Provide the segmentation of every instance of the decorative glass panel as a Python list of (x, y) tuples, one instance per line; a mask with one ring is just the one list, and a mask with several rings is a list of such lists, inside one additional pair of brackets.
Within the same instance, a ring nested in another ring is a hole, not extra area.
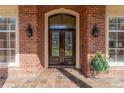
[(72, 56), (72, 32), (65, 32), (65, 56)]
[(75, 16), (74, 16), (67, 14), (55, 14), (57, 15), (50, 16), (49, 19), (49, 29), (75, 29), (76, 28), (76, 24), (74, 23), (76, 23), (76, 19)]
[(59, 56), (59, 32), (52, 32), (52, 56)]

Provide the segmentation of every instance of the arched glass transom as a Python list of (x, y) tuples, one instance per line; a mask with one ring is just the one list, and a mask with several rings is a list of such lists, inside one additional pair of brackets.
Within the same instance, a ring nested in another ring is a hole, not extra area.
[(72, 15), (68, 14), (56, 14), (49, 17), (49, 29), (59, 29), (57, 30), (62, 29), (76, 29), (76, 17)]

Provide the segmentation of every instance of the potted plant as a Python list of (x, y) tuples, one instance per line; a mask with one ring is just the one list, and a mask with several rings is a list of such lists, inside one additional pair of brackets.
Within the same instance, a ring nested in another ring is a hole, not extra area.
[(101, 72), (108, 72), (109, 68), (109, 66), (107, 58), (104, 56), (99, 52), (98, 51), (91, 61), (91, 68), (93, 71), (93, 75), (96, 75)]

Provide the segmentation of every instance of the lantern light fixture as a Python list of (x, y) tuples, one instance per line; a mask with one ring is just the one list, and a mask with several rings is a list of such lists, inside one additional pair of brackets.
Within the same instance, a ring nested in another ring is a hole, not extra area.
[(28, 36), (29, 38), (32, 37), (33, 33), (33, 31), (31, 25), (32, 24), (28, 24), (26, 31), (27, 38)]
[(94, 37), (98, 37), (99, 33), (99, 30), (96, 24), (94, 24), (92, 30), (92, 36)]

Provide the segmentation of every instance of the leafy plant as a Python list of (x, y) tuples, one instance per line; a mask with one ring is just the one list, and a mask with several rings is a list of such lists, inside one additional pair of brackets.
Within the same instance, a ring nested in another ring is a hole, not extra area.
[(107, 72), (109, 69), (109, 65), (106, 57), (105, 56), (101, 56), (103, 55), (99, 52), (97, 52), (95, 56), (91, 61), (91, 67), (96, 73), (96, 74), (100, 72)]

